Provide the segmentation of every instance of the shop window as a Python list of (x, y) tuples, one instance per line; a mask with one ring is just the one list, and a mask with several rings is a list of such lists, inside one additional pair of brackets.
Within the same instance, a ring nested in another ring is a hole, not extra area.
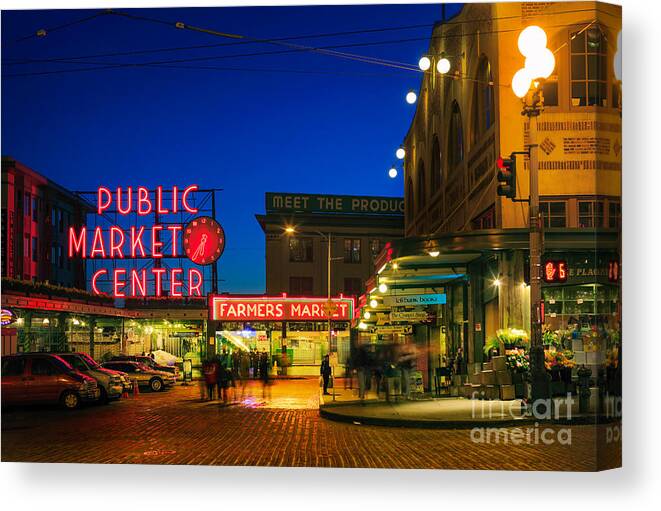
[(451, 110), (450, 127), (448, 139), (448, 160), (451, 166), (454, 167), (463, 161), (464, 155), (463, 132), (463, 128), (460, 108), (457, 102), (453, 101)]
[(289, 291), (291, 295), (296, 296), (309, 296), (313, 294), (313, 277), (290, 277), (289, 282)]
[(621, 206), (620, 202), (614, 201), (609, 201), (608, 222), (608, 228), (619, 228), (621, 220)]
[(441, 157), (440, 144), (437, 136), (434, 134), (433, 140), (431, 160), (431, 195), (435, 194), (441, 187), (442, 176), (441, 173)]
[(31, 254), (31, 258), (33, 262), (37, 262), (38, 260), (38, 241), (36, 237), (32, 237)]
[(578, 201), (579, 219), (579, 227), (584, 228), (598, 228), (603, 226), (604, 214), (604, 207), (603, 202), (597, 201)]
[(348, 296), (360, 296), (363, 292), (362, 279), (358, 278), (344, 278), (344, 294)]
[(344, 263), (361, 263), (361, 239), (344, 239)]
[(571, 90), (572, 106), (607, 106), (607, 48), (605, 36), (597, 25), (583, 32), (572, 34), (570, 43), (571, 59)]
[(566, 201), (544, 201), (540, 203), (540, 212), (543, 216), (544, 227), (549, 228), (563, 228), (567, 226), (566, 213)]
[(310, 238), (289, 238), (289, 258), (290, 262), (313, 262), (313, 240)]

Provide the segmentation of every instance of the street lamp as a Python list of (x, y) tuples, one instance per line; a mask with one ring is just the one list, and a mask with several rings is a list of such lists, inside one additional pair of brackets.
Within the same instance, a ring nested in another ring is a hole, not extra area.
[(548, 37), (542, 28), (535, 26), (529, 26), (520, 33), (518, 40), (518, 47), (522, 55), (526, 57), (524, 67), (515, 73), (512, 80), (512, 88), (515, 95), (522, 99), (523, 107), (522, 115), (528, 117), (529, 125), (529, 146), (528, 150), (530, 174), (529, 222), (530, 268), (531, 345), (530, 356), (532, 387), (532, 403), (539, 399), (548, 399), (550, 392), (548, 376), (545, 369), (541, 330), (543, 311), (541, 301), (541, 257), (543, 250), (543, 241), (542, 223), (539, 211), (537, 120), (543, 109), (543, 98), (541, 82), (550, 76), (555, 66), (554, 54), (546, 46)]
[(421, 71), (427, 71), (431, 66), (431, 61), (429, 57), (425, 56), (423, 56), (419, 61), (418, 65)]
[(388, 173), (389, 177), (393, 179), (397, 177), (398, 173), (398, 171), (397, 169), (394, 165), (389, 169)]
[(400, 147), (396, 150), (395, 154), (398, 159), (403, 160), (405, 156), (405, 149), (402, 147)]
[(414, 104), (417, 100), (417, 94), (412, 90), (411, 90), (407, 93), (406, 98), (406, 102), (409, 104)]

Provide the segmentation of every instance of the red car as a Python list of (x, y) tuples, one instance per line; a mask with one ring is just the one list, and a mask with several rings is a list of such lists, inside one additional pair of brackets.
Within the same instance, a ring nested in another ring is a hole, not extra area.
[(55, 355), (46, 353), (27, 353), (2, 356), (2, 374), (1, 379), (2, 405), (31, 404), (35, 403), (50, 404), (59, 404), (66, 409), (75, 409), (85, 402), (93, 402), (98, 400), (101, 395), (96, 380), (75, 370), (61, 358)]

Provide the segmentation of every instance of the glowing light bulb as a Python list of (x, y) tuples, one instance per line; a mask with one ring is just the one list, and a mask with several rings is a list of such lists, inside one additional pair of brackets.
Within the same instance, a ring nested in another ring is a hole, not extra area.
[(371, 315), (372, 314), (368, 311), (367, 310), (364, 314), (364, 319), (370, 319)]
[(414, 104), (417, 100), (417, 94), (413, 91), (409, 91), (406, 96), (406, 102), (409, 104)]
[(397, 169), (394, 166), (390, 168), (388, 172), (389, 177), (394, 179), (395, 178), (397, 177), (398, 173)]
[(378, 288), (379, 292), (384, 293), (389, 289), (385, 283), (381, 283)]
[(518, 47), (521, 54), (527, 57), (535, 52), (546, 48), (547, 42), (547, 37), (545, 32), (542, 28), (532, 25), (525, 28), (520, 34), (518, 40)]
[(419, 60), (418, 64), (419, 68), (423, 71), (427, 71), (431, 66), (431, 61), (427, 56), (424, 56)]
[(369, 303), (370, 305), (370, 307), (375, 308), (378, 306), (378, 301), (375, 299), (371, 299)]
[(362, 321), (358, 324), (358, 328), (362, 330), (365, 330), (367, 328), (367, 324)]
[(438, 257), (440, 253), (438, 250), (430, 250), (429, 253), (430, 256), (436, 258), (434, 257)]
[(517, 97), (522, 98), (527, 94), (530, 89), (532, 79), (530, 76), (529, 72), (525, 67), (516, 72), (512, 79), (512, 88), (514, 93)]
[(525, 58), (525, 68), (532, 79), (540, 78), (545, 79), (551, 75), (555, 67), (555, 58), (552, 51), (547, 48), (542, 49), (534, 52)]
[(449, 60), (445, 58), (442, 58), (438, 61), (437, 66), (437, 71), (441, 74), (446, 74), (450, 69), (451, 65)]
[(397, 158), (401, 160), (404, 159), (405, 155), (405, 149), (401, 147), (397, 149), (395, 154)]

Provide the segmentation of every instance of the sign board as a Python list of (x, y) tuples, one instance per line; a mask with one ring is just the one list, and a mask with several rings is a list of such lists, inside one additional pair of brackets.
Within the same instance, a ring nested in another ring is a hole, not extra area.
[[(94, 272), (91, 278), (91, 289), (96, 294), (106, 294), (99, 289), (100, 281), (106, 281), (111, 290), (110, 295), (116, 298), (163, 297), (163, 284), (169, 282), (167, 295), (174, 298), (188, 296), (202, 296), (204, 273), (196, 266), (212, 264), (221, 256), (225, 247), (225, 234), (222, 228), (213, 218), (206, 216), (196, 216), (200, 210), (195, 205), (194, 196), (199, 190), (198, 185), (190, 185), (184, 188), (173, 186), (165, 190), (161, 185), (152, 191), (143, 186), (118, 188), (111, 190), (105, 186), (98, 187), (96, 215), (108, 217), (108, 213), (124, 216), (133, 214), (140, 218), (152, 216), (158, 219), (152, 225), (132, 225), (127, 230), (118, 225), (89, 227), (85, 225), (68, 227), (68, 258), (111, 260), (135, 259), (160, 261), (164, 258), (188, 258), (193, 265), (164, 267), (156, 264), (150, 268), (127, 268), (115, 265), (111, 268), (101, 268)], [(195, 217), (186, 225), (177, 222), (182, 213)]]
[(411, 371), (409, 378), (411, 392), (416, 393), (424, 393), (424, 388), (422, 371)]
[(302, 321), (329, 320), (348, 321), (353, 319), (354, 301), (350, 298), (331, 298), (335, 312), (329, 316), (326, 311), (328, 310), (328, 300), (324, 298), (296, 298), (260, 296), (249, 297), (209, 296), (210, 319), (224, 321)]
[(567, 262), (563, 260), (547, 260), (543, 266), (543, 278), (546, 283), (554, 283), (558, 282), (563, 283), (567, 281), (568, 271)]
[(410, 325), (388, 325), (384, 326), (375, 326), (371, 328), (372, 332), (379, 334), (394, 334), (407, 335), (413, 333), (413, 327)]
[(9, 309), (7, 309), (3, 308), (2, 310), (1, 308), (1, 318), (0, 322), (1, 326), (5, 326), (9, 325), (14, 322), (16, 318), (14, 313)]
[(363, 196), (351, 196), (281, 193), (267, 192), (266, 197), (266, 213), (281, 212), (330, 213), (357, 214), (404, 215), (404, 198)]
[(478, 332), (482, 331), (482, 324), (480, 322), (476, 322), (475, 325), (475, 331)]
[(390, 321), (395, 322), (418, 322), (427, 321), (429, 317), (426, 311), (410, 311), (406, 312), (392, 311), (389, 315)]
[(423, 305), (446, 304), (446, 294), (441, 294), (404, 295), (396, 295), (384, 296), (383, 303), (387, 306), (418, 306)]

